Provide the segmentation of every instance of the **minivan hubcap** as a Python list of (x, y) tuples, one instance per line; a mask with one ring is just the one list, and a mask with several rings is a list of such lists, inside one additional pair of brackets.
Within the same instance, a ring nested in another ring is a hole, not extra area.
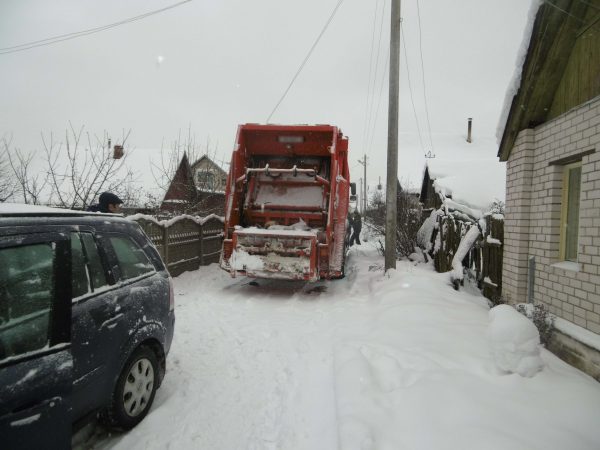
[(139, 415), (145, 408), (149, 401), (152, 393), (154, 382), (154, 371), (151, 363), (147, 358), (142, 358), (135, 362), (127, 376), (123, 392), (123, 400), (125, 412), (132, 417)]

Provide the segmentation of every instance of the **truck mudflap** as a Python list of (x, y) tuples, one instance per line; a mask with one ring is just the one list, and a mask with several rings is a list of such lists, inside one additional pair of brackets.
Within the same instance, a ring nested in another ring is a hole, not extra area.
[(234, 231), (232, 237), (232, 250), (230, 258), (223, 263), (227, 265), (232, 277), (238, 274), (252, 277), (278, 279), (316, 281), (319, 277), (319, 271), (317, 265), (317, 245), (318, 237), (316, 231), (289, 230), (273, 230), (263, 229), (253, 228), (241, 228)]

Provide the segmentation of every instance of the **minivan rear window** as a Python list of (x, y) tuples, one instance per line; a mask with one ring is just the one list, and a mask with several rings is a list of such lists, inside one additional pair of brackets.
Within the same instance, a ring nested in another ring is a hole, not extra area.
[(144, 252), (134, 241), (127, 237), (115, 236), (111, 236), (110, 240), (119, 264), (121, 275), (121, 279), (125, 280), (133, 278), (155, 271), (154, 267)]

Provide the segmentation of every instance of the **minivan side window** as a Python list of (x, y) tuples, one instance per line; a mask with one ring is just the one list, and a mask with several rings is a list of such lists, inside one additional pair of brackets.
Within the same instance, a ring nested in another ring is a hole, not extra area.
[(101, 287), (108, 285), (106, 274), (102, 265), (96, 244), (91, 233), (85, 232), (80, 233), (76, 232), (71, 232), (72, 279), (72, 298), (76, 299), (89, 293), (97, 291)]
[(96, 243), (91, 233), (82, 232), (81, 235), (87, 259), (92, 285), (94, 291), (109, 284), (106, 275), (106, 273), (102, 264)]
[(77, 232), (71, 232), (71, 245), (72, 267), (72, 298), (77, 298), (91, 292), (91, 288), (86, 267), (86, 261), (81, 241)]
[(121, 279), (125, 280), (137, 277), (156, 270), (142, 249), (130, 238), (123, 236), (110, 236), (110, 241), (114, 250), (121, 272)]
[(47, 242), (15, 247), (0, 248), (0, 360), (37, 350), (46, 346), (49, 339), (49, 321), (55, 293), (54, 262), (56, 256), (54, 243)]

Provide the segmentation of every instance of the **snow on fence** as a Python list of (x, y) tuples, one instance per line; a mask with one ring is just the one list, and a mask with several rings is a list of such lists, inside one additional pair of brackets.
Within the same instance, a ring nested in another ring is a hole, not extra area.
[[(427, 248), (433, 257), (435, 270), (442, 273), (452, 271), (452, 280), (456, 290), (462, 282), (460, 267), (452, 266), (456, 254), (460, 253), (459, 258), (464, 254), (462, 265), (468, 272), (474, 276), (484, 296), (494, 301), (500, 297), (502, 284), (503, 234), (503, 216), (488, 214), (478, 223), (452, 215), (438, 214), (430, 217), (437, 222), (431, 231), (431, 244)], [(473, 243), (474, 232), (468, 233), (472, 227), (477, 227), (481, 231)], [(466, 242), (469, 248), (464, 248)]]
[(176, 276), (186, 271), (195, 270), (202, 265), (207, 265), (214, 262), (218, 262), (220, 256), (223, 232), (223, 218), (213, 215), (202, 218), (186, 215), (177, 216), (168, 220), (158, 220), (150, 216), (138, 214), (127, 218), (138, 222), (157, 248), (171, 275)]

